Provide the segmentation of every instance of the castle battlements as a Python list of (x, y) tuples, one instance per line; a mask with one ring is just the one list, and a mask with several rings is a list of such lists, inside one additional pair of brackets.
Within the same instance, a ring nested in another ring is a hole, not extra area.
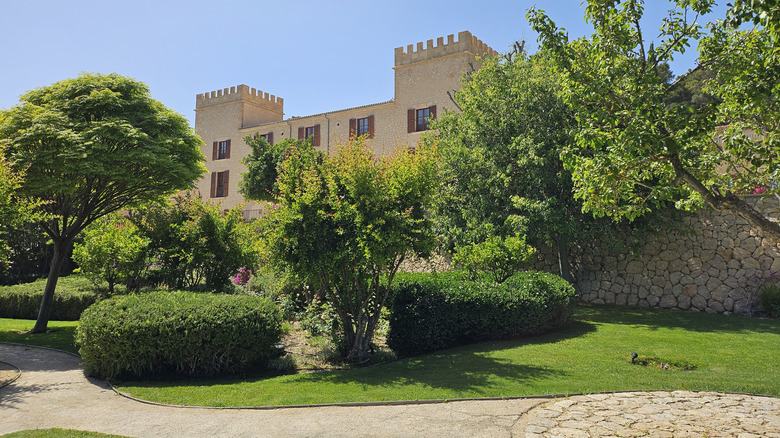
[(252, 103), (274, 112), (283, 113), (283, 98), (270, 94), (242, 84), (237, 86), (196, 95), (196, 109), (200, 109), (205, 107), (235, 102), (242, 101)]
[(437, 38), (435, 47), (432, 39), (428, 40), (424, 49), (423, 42), (416, 43), (416, 50), (413, 44), (408, 45), (406, 49), (399, 47), (395, 49), (395, 66), (397, 67), (462, 52), (469, 52), (476, 56), (481, 56), (487, 54), (493, 56), (499, 54), (468, 31), (463, 31), (458, 33), (458, 41), (456, 42), (452, 34), (447, 36), (446, 44), (443, 37)]

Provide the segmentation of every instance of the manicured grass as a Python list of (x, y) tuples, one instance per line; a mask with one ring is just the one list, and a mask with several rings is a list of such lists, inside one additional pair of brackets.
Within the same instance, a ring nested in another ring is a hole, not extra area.
[[(754, 393), (780, 396), (780, 321), (689, 312), (618, 307), (579, 305), (571, 324), (563, 330), (543, 336), (477, 344), (375, 366), (350, 370), (241, 380), (207, 380), (168, 382), (118, 382), (119, 390), (143, 399), (175, 404), (213, 406), (243, 406), (488, 397), (584, 393), (602, 391), (680, 389)], [(697, 368), (691, 371), (669, 370), (629, 364), (631, 352), (663, 362), (692, 364)]]
[(48, 326), (49, 332), (33, 335), (25, 333), (34, 327), (35, 321), (31, 320), (14, 319), (0, 318), (0, 342), (8, 342), (41, 346), (63, 350), (75, 353), (78, 353), (78, 349), (75, 345), (74, 339), (75, 331), (78, 321), (49, 321)]
[(125, 436), (105, 434), (101, 433), (66, 429), (55, 428), (49, 429), (28, 430), (1, 435), (5, 438), (45, 438), (49, 437), (64, 438), (125, 438)]

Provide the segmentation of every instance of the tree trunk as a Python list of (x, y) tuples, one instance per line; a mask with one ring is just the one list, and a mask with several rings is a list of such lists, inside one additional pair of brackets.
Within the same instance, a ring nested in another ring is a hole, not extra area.
[(740, 217), (745, 220), (753, 227), (761, 231), (763, 235), (773, 241), (775, 244), (780, 243), (780, 223), (774, 222), (768, 219), (745, 201), (736, 195), (729, 193), (725, 196), (718, 195), (713, 193), (709, 190), (695, 177), (685, 169), (677, 156), (671, 156), (670, 160), (675, 170), (676, 175), (700, 194), (705, 201), (714, 209), (720, 211), (728, 211)]
[(61, 269), (67, 256), (68, 247), (71, 242), (58, 239), (54, 241), (54, 251), (49, 273), (43, 295), (38, 317), (34, 326), (28, 333), (32, 334), (43, 333), (47, 332), (47, 327), (51, 311), (55, 289), (60, 275)]
[(568, 253), (568, 242), (563, 238), (559, 236), (557, 240), (557, 245), (559, 266), (560, 276), (565, 280), (570, 283), (572, 283)]

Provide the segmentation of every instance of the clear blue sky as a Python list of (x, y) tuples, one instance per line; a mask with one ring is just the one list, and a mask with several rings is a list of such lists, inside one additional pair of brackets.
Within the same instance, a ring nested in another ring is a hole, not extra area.
[[(109, 0), (0, 0), (0, 110), (13, 106), (26, 91), (86, 72), (118, 73), (146, 82), (155, 98), (194, 122), (195, 95), (244, 83), (285, 99), (285, 117), (306, 115), (384, 101), (393, 98), (394, 48), (468, 30), (499, 52), (506, 52), (516, 40), (526, 40), (531, 53), (536, 49), (536, 35), (525, 21), (526, 10), (536, 3), (573, 37), (592, 33), (583, 20), (584, 7), (579, 0), (370, 1), (248, 0), (140, 0), (120, 2)], [(647, 28), (654, 31), (670, 6), (663, 0), (648, 0), (646, 7)], [(695, 66), (695, 47), (671, 66), (676, 74)], [(724, 1), (705, 21), (724, 17)]]

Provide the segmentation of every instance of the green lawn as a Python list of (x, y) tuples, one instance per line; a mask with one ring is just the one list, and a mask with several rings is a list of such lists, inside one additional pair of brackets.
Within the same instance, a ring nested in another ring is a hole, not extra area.
[[(543, 336), (478, 344), (360, 369), (241, 380), (223, 380), (118, 382), (119, 390), (141, 398), (166, 403), (213, 406), (249, 406), (371, 401), (439, 399), (536, 395), (628, 390), (681, 389), (755, 393), (780, 396), (780, 320), (760, 319), (689, 312), (605, 306), (579, 305), (571, 324), (564, 330)], [(76, 322), (50, 322), (51, 332), (41, 336), (17, 333), (32, 327), (33, 321), (0, 319), (0, 341), (34, 344), (76, 352), (73, 339)], [(698, 367), (694, 371), (666, 370), (629, 364), (631, 352), (637, 352), (640, 358), (654, 357), (669, 363), (689, 363)]]
[(34, 325), (35, 321), (15, 319), (0, 318), (0, 342), (8, 342), (35, 345), (78, 353), (78, 349), (75, 346), (74, 341), (75, 331), (78, 321), (50, 321), (48, 324), (49, 331), (44, 334), (31, 335), (24, 332), (31, 330)]
[[(483, 343), (365, 368), (343, 371), (241, 380), (226, 380), (119, 382), (119, 390), (140, 398), (165, 403), (212, 406), (247, 406), (402, 400), (441, 399), (583, 393), (603, 391), (682, 389), (753, 393), (780, 396), (780, 321), (689, 312), (618, 307), (580, 305), (569, 327), (559, 332), (538, 337)], [(694, 371), (666, 370), (629, 364), (631, 352), (637, 352), (640, 358), (654, 357), (666, 362), (680, 362), (698, 366)]]

